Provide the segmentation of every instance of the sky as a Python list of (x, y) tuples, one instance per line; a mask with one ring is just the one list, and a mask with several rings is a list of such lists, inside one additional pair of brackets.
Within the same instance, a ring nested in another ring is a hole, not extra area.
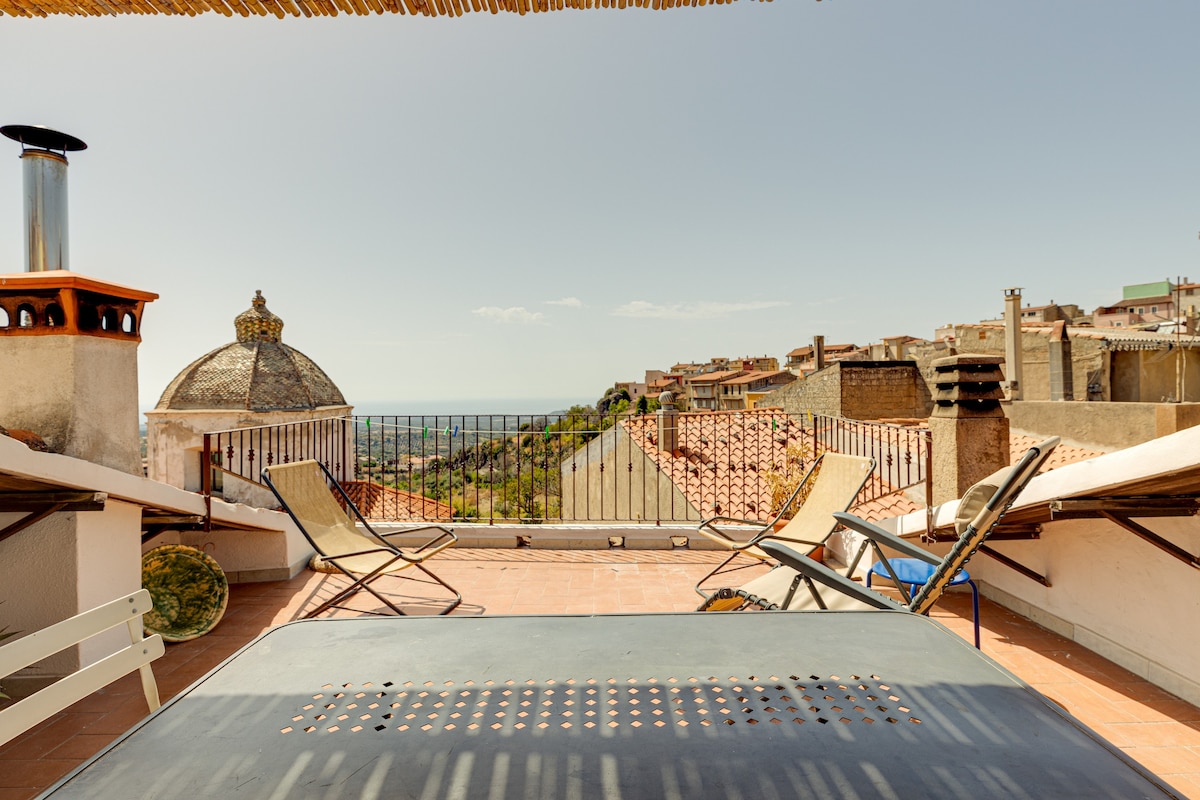
[[(1120, 299), (1122, 285), (1200, 275), (1199, 4), (1194, 0), (965, 3), (960, 0), (742, 0), (731, 5), (666, 11), (603, 10), (429, 19), (395, 15), (282, 20), (219, 17), (0, 18), (0, 124), (40, 124), (78, 136), (90, 149), (70, 156), (70, 252), (74, 272), (160, 294), (145, 312), (139, 356), (139, 405), (151, 408), (173, 376), (194, 359), (235, 339), (233, 321), (259, 289), (285, 324), (283, 340), (321, 364), (352, 404), (379, 412), (548, 410), (549, 400), (592, 402), (609, 386), (682, 361), (785, 353), (823, 334), (827, 342), (867, 344), (896, 334), (930, 338), (937, 326), (1001, 316), (1004, 287), (1021, 286), (1027, 304), (1076, 303), (1086, 310)], [(0, 138), (0, 273), (23, 271), (20, 145)]]

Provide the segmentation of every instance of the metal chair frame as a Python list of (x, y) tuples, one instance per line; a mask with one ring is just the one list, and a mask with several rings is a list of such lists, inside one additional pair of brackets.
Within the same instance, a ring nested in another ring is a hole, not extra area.
[[(451, 529), (434, 523), (385, 533), (378, 533), (367, 521), (358, 508), (325, 465), (315, 461), (303, 461), (263, 468), (262, 477), (310, 544), (323, 560), (351, 580), (351, 584), (306, 614), (305, 618), (315, 617), (332, 607), (385, 616), (385, 613), (351, 609), (339, 604), (361, 590), (365, 590), (398, 616), (407, 616), (406, 612), (371, 586), (374, 581), (387, 575), (401, 579), (440, 585), (452, 593), (454, 598), (438, 615), (448, 614), (461, 604), (462, 596), (456, 589), (425, 567), (422, 562), (435, 553), (457, 542), (457, 537)], [(346, 553), (327, 553), (302, 522), (270, 477), (271, 470), (301, 465), (309, 463), (319, 467), (327, 483), (338, 495), (357, 522), (366, 531), (363, 535), (366, 542), (375, 542), (377, 546)], [(355, 573), (339, 564), (339, 560), (385, 552), (393, 556), (368, 573)], [(388, 540), (387, 536), (406, 535), (423, 530), (438, 530), (440, 534), (416, 548), (410, 555)], [(426, 581), (397, 573), (409, 567), (415, 568), (430, 579)]]

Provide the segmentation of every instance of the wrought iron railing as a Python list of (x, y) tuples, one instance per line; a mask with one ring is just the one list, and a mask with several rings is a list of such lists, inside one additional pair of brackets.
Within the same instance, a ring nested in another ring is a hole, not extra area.
[(694, 521), (717, 513), (766, 522), (774, 515), (779, 485), (787, 486), (825, 449), (870, 456), (877, 460), (876, 478), (868, 483), (860, 500), (914, 487), (929, 475), (929, 431), (826, 417), (790, 416), (778, 410), (628, 416), (588, 413), (520, 415), (359, 416), (331, 418), (207, 433), (201, 456), (203, 493), (257, 505), (271, 505), (273, 500), (259, 482), (263, 466), (311, 458), (326, 465), (368, 517), (399, 520), (455, 519), (490, 523), (593, 522), (656, 523)]
[(919, 485), (924, 486), (924, 506), (932, 509), (932, 439), (928, 428), (862, 421), (830, 416), (813, 416), (810, 425), (815, 449), (826, 449), (846, 454), (870, 457), (876, 461), (875, 479), (869, 482), (860, 498), (863, 502), (896, 492), (910, 490)]

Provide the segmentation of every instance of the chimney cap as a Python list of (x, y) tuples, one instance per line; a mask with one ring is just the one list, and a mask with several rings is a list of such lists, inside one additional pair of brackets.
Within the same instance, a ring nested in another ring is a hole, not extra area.
[(0, 134), (26, 145), (49, 150), (68, 151), (79, 151), (87, 149), (87, 144), (75, 137), (40, 125), (8, 125), (0, 127)]

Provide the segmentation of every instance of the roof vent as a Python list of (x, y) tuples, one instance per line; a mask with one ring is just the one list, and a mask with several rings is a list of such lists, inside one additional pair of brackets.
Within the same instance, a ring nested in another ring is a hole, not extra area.
[(68, 247), (67, 152), (84, 150), (88, 146), (78, 138), (41, 126), (10, 125), (0, 127), (1, 134), (22, 144), (22, 151), (25, 221), (25, 271), (32, 272), (69, 269)]

